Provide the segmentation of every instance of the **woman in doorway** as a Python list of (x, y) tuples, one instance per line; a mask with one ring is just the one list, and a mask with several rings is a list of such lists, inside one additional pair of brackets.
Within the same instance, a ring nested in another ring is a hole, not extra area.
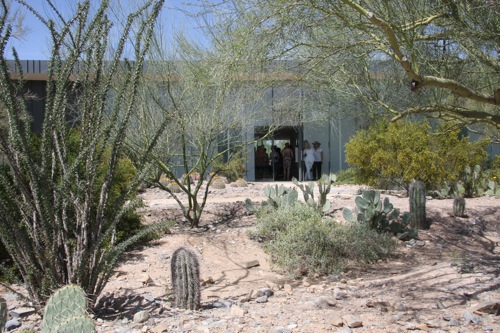
[(310, 143), (307, 140), (304, 145), (303, 155), (305, 166), (306, 172), (305, 176), (305, 180), (312, 180), (311, 174), (311, 170), (313, 166), (315, 160), (314, 157), (314, 151), (311, 147)]
[(321, 147), (320, 149), (320, 142), (316, 141), (314, 142), (313, 143), (313, 148), (314, 156), (315, 160), (313, 166), (313, 176), (314, 180), (318, 180), (321, 179), (322, 171), (323, 155), (323, 151)]
[(283, 160), (283, 164), (284, 180), (288, 181), (291, 180), (291, 168), (294, 155), (293, 151), (291, 148), (289, 143), (287, 142), (282, 152)]

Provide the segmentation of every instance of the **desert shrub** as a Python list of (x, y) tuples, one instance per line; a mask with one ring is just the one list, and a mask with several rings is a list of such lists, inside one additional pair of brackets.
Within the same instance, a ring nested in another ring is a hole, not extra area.
[(219, 170), (218, 174), (226, 178), (229, 182), (233, 182), (245, 175), (245, 158), (240, 154), (235, 154), (226, 162), (222, 162), (221, 159), (214, 164), (214, 170)]
[(468, 137), (459, 138), (459, 130), (452, 128), (438, 128), (432, 132), (429, 123), (425, 122), (400, 121), (395, 123), (380, 122), (369, 128), (356, 133), (346, 145), (346, 159), (348, 163), (358, 169), (358, 182), (387, 187), (391, 185), (406, 188), (412, 179), (418, 179), (424, 182), (428, 189), (433, 189), (447, 181), (454, 181), (458, 179), (467, 165), (481, 164), (486, 158), (486, 146), (490, 143), (487, 139), (476, 142), (470, 142)]
[(337, 175), (337, 184), (341, 185), (342, 184), (359, 184), (357, 181), (358, 175), (357, 177), (358, 172), (356, 168), (349, 168), (339, 172)]
[(329, 217), (322, 217), (320, 213), (312, 207), (298, 202), (292, 207), (267, 210), (257, 215), (257, 224), (252, 236), (264, 241), (264, 250), (271, 255), (273, 263), (282, 268), (286, 273), (294, 275), (309, 273), (327, 274), (340, 271), (350, 262), (369, 262), (383, 257), (389, 254), (395, 245), (390, 235), (379, 234), (359, 224), (341, 224)]

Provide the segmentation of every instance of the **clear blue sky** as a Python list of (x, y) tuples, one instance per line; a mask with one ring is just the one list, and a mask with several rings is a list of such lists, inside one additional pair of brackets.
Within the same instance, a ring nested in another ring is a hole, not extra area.
[[(12, 55), (11, 48), (15, 47), (21, 60), (48, 60), (50, 57), (50, 36), (46, 27), (31, 13), (25, 11), (24, 25), (28, 27), (28, 33), (21, 39), (11, 39), (6, 49), (5, 57), (11, 59)], [(174, 29), (185, 31), (192, 39), (203, 39), (202, 34), (195, 19), (186, 15), (183, 11), (193, 12), (199, 9), (196, 5), (199, 0), (167, 0), (161, 15), (162, 22), (166, 27), (168, 34)], [(26, 2), (35, 8), (43, 17), (52, 17), (52, 10), (45, 2), (45, 0), (26, 0)], [(52, 0), (62, 13), (67, 15), (74, 12), (78, 0)], [(129, 3), (135, 3), (135, 0), (114, 0), (124, 7)]]

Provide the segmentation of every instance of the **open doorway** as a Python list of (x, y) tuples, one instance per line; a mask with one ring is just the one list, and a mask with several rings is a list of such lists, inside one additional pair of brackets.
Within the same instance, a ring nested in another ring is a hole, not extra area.
[(254, 147), (255, 159), (255, 177), (256, 181), (282, 181), (286, 180), (282, 152), (288, 143), (293, 153), (293, 158), (291, 162), (290, 177), (298, 178), (300, 171), (300, 159), (297, 155), (299, 151), (299, 146), (301, 131), (301, 127), (288, 126), (277, 128), (271, 136), (265, 137), (265, 134), (269, 132), (267, 127), (255, 128), (255, 136), (256, 142)]

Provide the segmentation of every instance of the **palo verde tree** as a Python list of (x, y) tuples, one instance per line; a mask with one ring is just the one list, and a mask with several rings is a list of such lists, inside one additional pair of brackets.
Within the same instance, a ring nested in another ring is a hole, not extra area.
[(288, 1), (234, 0), (232, 10), (227, 19), (254, 33), (263, 45), (269, 45), (268, 57), (277, 58), (291, 58), (300, 60), (316, 80), (334, 83), (332, 89), (363, 95), (371, 105), (392, 114), (393, 121), (412, 114), (421, 114), (456, 121), (463, 125), (475, 123), (489, 124), (497, 134), (500, 127), (500, 63), (499, 59), (500, 5), (495, 0), (467, 0), (461, 1), (439, 0), (394, 1), (388, 0)]
[[(111, 55), (107, 52), (113, 41), (113, 23), (108, 16), (110, 9), (108, 1), (81, 1), (72, 16), (66, 18), (50, 0), (45, 1), (56, 19), (47, 19), (23, 1), (19, 0), (20, 4), (44, 24), (51, 36), (51, 57), (49, 62), (44, 100), (44, 119), (41, 133), (32, 132), (28, 102), (32, 95), (27, 90), (21, 64), (14, 49), (11, 54), (13, 61), (7, 60), (6, 42), (11, 38), (11, 27), (8, 23), (9, 9), (2, 0), (0, 18), (0, 87), (2, 98), (0, 112), (6, 121), (0, 131), (0, 149), (7, 161), (0, 174), (0, 238), (11, 256), (27, 289), (27, 297), (37, 304), (42, 304), (55, 289), (65, 284), (79, 284), (92, 302), (96, 300), (110, 277), (119, 257), (130, 244), (143, 235), (138, 234), (126, 240), (117, 237), (116, 232), (122, 217), (137, 206), (131, 198), (144, 172), (138, 168), (125, 188), (117, 189), (115, 185), (120, 161), (124, 156), (124, 139), (141, 81), (144, 60), (150, 45), (155, 21), (164, 1), (149, 0), (135, 12), (130, 13)], [(126, 61), (125, 49), (134, 50), (129, 54), (135, 61)], [(114, 214), (109, 214), (109, 206), (113, 206)], [(138, 29), (131, 31), (135, 23)]]
[[(252, 69), (253, 61), (244, 61), (243, 55), (230, 54), (230, 50), (224, 49), (219, 45), (209, 50), (188, 41), (181, 36), (177, 37), (175, 50), (168, 52), (159, 35), (148, 66), (148, 84), (142, 92), (140, 106), (134, 122), (135, 126), (129, 130), (131, 148), (141, 152), (152, 140), (158, 140), (158, 145), (149, 153), (149, 160), (170, 184), (156, 178), (155, 184), (172, 195), (182, 209), (184, 216), (192, 227), (198, 227), (206, 202), (212, 180), (223, 170), (225, 164), (236, 158), (243, 163), (255, 140), (253, 129), (256, 123), (268, 124), (268, 134), (278, 122), (266, 122), (272, 115), (270, 102), (264, 98), (275, 79), (268, 76), (261, 76)], [(183, 201), (179, 195), (172, 189), (171, 184), (187, 195), (187, 201)], [(150, 133), (155, 133), (162, 125), (166, 134), (160, 137), (155, 137)]]

